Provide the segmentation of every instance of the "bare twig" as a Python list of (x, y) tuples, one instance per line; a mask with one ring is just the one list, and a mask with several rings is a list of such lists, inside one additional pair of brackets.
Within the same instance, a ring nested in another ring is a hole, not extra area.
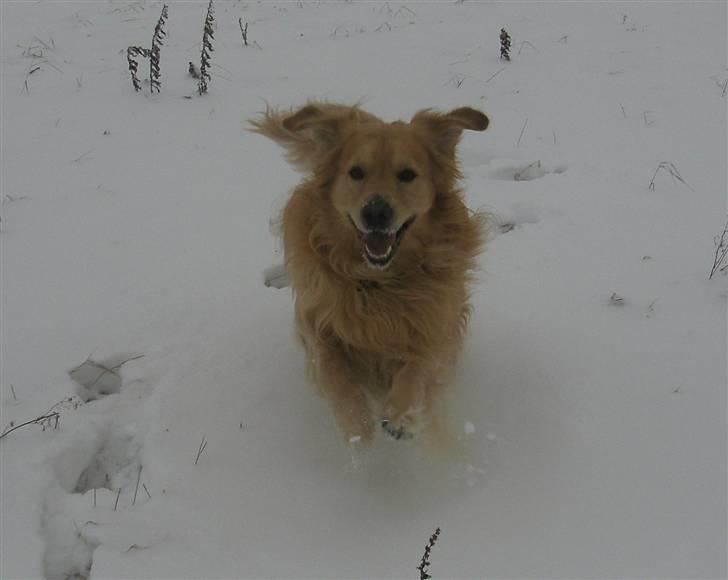
[(114, 507), (114, 511), (117, 511), (118, 503), (122, 489), (121, 486), (118, 490), (116, 498)]
[(519, 49), (517, 55), (520, 55), (523, 48), (523, 47), (527, 45), (534, 50), (538, 52), (534, 45), (528, 41), (522, 41), (519, 45)]
[(520, 133), (518, 140), (516, 144), (516, 148), (518, 148), (520, 144), (522, 138), (524, 134), (528, 121), (528, 117), (526, 117), (526, 119)]
[(142, 483), (142, 487), (148, 496), (149, 499), (151, 499), (151, 495), (149, 491), (144, 483)]
[(137, 480), (134, 493), (132, 505), (135, 505), (137, 497), (138, 490), (139, 488), (142, 470), (142, 465), (139, 466), (139, 467)]
[(207, 445), (207, 441), (204, 435), (203, 435), (197, 454), (195, 461), (195, 465), (197, 465), (200, 457), (201, 455), (204, 451)]
[(8, 435), (14, 431), (28, 425), (34, 424), (38, 424), (43, 425), (44, 422), (50, 422), (51, 420), (55, 420), (56, 428), (57, 426), (59, 417), (59, 413), (54, 412), (36, 418), (14, 426), (11, 426), (0, 434), (0, 439)]
[(456, 88), (460, 88), (467, 76), (459, 73), (454, 75), (446, 82), (444, 86), (455, 86)]
[[(75, 410), (84, 403), (76, 396), (69, 396), (56, 403), (43, 414), (47, 415), (58, 414), (59, 412), (71, 409)], [(56, 423), (55, 428), (57, 428), (57, 424), (59, 420), (60, 415), (57, 417), (53, 417)], [(50, 423), (49, 419), (48, 423)]]
[(51, 50), (55, 47), (54, 42), (52, 37), (49, 38), (49, 43), (44, 42), (43, 40), (36, 36), (35, 35), (32, 39), (38, 42), (47, 50)]
[(243, 22), (241, 16), (239, 19), (239, 25), (241, 32), (244, 44), (244, 46), (248, 46), (248, 40), (247, 36), (248, 30), (248, 22), (245, 22), (245, 24), (243, 27)]
[(728, 267), (727, 259), (728, 255), (728, 222), (727, 222), (721, 234), (714, 238), (715, 250), (714, 260), (709, 277), (710, 280), (717, 271), (726, 271)]
[(77, 163), (85, 159), (93, 150), (89, 150), (80, 156), (72, 160), (72, 163)]
[(395, 17), (399, 15), (404, 11), (405, 11), (409, 12), (412, 16), (416, 16), (416, 13), (411, 9), (405, 6), (401, 6), (394, 14)]
[(727, 77), (724, 81), (720, 81), (717, 77), (713, 76), (711, 78), (715, 83), (721, 91), (721, 96), (725, 98), (728, 88), (728, 79)]
[(46, 58), (33, 56), (33, 62), (29, 67), (24, 80), (23, 89), (20, 91), (29, 94), (30, 89), (29, 80), (32, 75), (37, 72), (43, 70), (43, 65), (49, 66), (61, 74), (62, 70), (56, 65), (47, 59)]
[(435, 544), (440, 534), (441, 528), (437, 527), (433, 535), (430, 537), (419, 566), (417, 568), (420, 572), (420, 580), (428, 580), (433, 577), (429, 574), (429, 567), (431, 563), (429, 559), (431, 551)]
[(655, 179), (659, 171), (663, 169), (669, 172), (672, 177), (680, 182), (687, 187), (692, 190), (692, 188), (682, 177), (677, 169), (673, 163), (664, 161), (659, 163), (651, 181), (648, 186), (650, 190), (655, 191)]
[(486, 80), (485, 79), (484, 83), (487, 83), (501, 73), (507, 67), (500, 68), (497, 72), (492, 75)]
[(10, 385), (11, 394), (12, 394), (14, 400), (16, 401), (18, 400), (15, 391), (14, 387), (11, 383)]

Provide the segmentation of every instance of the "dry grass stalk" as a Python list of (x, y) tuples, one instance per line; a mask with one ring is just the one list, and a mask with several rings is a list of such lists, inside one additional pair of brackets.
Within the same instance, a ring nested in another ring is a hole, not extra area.
[(208, 82), (212, 79), (208, 70), (210, 64), (210, 53), (214, 51), (212, 44), (212, 40), (214, 40), (213, 23), (214, 25), (214, 15), (213, 0), (209, 0), (203, 34), (201, 55), (200, 78), (198, 84), (198, 91), (201, 96), (208, 91)]
[(161, 47), (163, 44), (163, 40), (166, 36), (166, 32), (164, 28), (168, 14), (168, 6), (164, 3), (160, 17), (155, 28), (152, 40), (152, 45), (149, 56), (150, 60), (150, 91), (159, 93), (161, 89), (161, 80), (160, 61)]
[(655, 191), (655, 179), (657, 175), (660, 170), (667, 170), (672, 177), (680, 182), (687, 187), (692, 190), (690, 186), (682, 177), (674, 164), (670, 162), (663, 161), (659, 163), (657, 168), (648, 187), (651, 191)]
[(500, 44), (501, 42), (500, 51), (500, 58), (503, 60), (510, 61), (511, 37), (503, 27), (500, 31)]
[(430, 559), (429, 561), (431, 551), (435, 544), (440, 534), (440, 529), (439, 526), (431, 537), (430, 537), (419, 566), (417, 568), (420, 572), (420, 580), (428, 580), (433, 577), (429, 574)]
[(241, 32), (244, 44), (244, 46), (248, 46), (248, 41), (247, 37), (248, 29), (248, 23), (247, 21), (243, 27), (243, 23), (242, 18), (239, 18), (239, 25)]
[(719, 237), (718, 235), (714, 239), (715, 249), (714, 260), (709, 277), (710, 280), (717, 271), (724, 272), (728, 269), (728, 221)]
[(53, 412), (38, 417), (36, 418), (17, 425), (10, 424), (9, 428), (8, 428), (0, 434), (0, 439), (21, 428), (29, 425), (36, 424), (41, 425), (44, 431), (48, 426), (48, 429), (53, 421), (54, 425), (57, 429), (60, 416), (59, 412)]
[(200, 458), (200, 457), (206, 448), (207, 444), (207, 440), (206, 440), (205, 436), (203, 436), (199, 447), (195, 461), (195, 465), (197, 465)]

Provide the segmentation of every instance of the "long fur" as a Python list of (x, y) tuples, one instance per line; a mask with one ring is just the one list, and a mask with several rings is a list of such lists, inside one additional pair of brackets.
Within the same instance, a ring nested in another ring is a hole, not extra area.
[[(384, 405), (396, 377), (407, 369), (416, 369), (426, 380), (426, 407), (433, 403), (446, 383), (450, 371), (461, 348), (469, 317), (468, 290), (483, 241), (484, 217), (468, 210), (456, 185), (460, 176), (454, 154), (455, 137), (447, 135), (448, 147), (430, 147), (430, 158), (437, 195), (430, 210), (416, 229), (407, 232), (408, 242), (399, 249), (395, 264), (387, 270), (372, 270), (362, 261), (360, 242), (352, 233), (351, 225), (340, 219), (330, 201), (340, 145), (321, 146), (320, 139), (305, 126), (303, 131), (292, 131), (286, 121), (300, 114), (305, 117), (304, 109), (295, 114), (268, 110), (262, 118), (253, 122), (254, 130), (276, 141), (286, 149), (289, 161), (310, 175), (295, 188), (283, 212), (282, 227), (286, 265), (294, 293), (297, 329), (308, 351), (314, 377), (319, 382), (325, 352), (341, 352), (348, 371), (375, 407)], [(314, 103), (314, 117), (326, 114), (328, 122), (352, 118), (358, 123), (382, 123), (377, 118), (356, 108)], [(433, 123), (440, 119), (435, 112), (423, 111)], [(348, 401), (346, 392), (332, 395)], [(319, 122), (318, 130), (325, 130), (325, 123)], [(332, 400), (335, 412), (340, 402)]]
[[(315, 170), (317, 160), (322, 156), (321, 145), (312, 132), (302, 132), (292, 130), (290, 123), (295, 117), (293, 111), (283, 111), (267, 106), (264, 114), (259, 118), (249, 120), (252, 131), (266, 136), (285, 148), (287, 161), (299, 170), (306, 172)], [(299, 113), (305, 112), (309, 108), (316, 108), (325, 112), (330, 120), (343, 119), (351, 119), (361, 122), (376, 122), (381, 120), (355, 106), (348, 106), (311, 101), (308, 106), (301, 109)]]

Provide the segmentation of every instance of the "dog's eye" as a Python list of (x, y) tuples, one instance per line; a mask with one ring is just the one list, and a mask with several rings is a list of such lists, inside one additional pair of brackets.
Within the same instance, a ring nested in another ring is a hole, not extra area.
[(411, 169), (408, 168), (401, 171), (396, 175), (399, 181), (407, 183), (413, 181), (418, 175)]
[(363, 179), (365, 174), (364, 175), (364, 170), (359, 166), (354, 166), (350, 168), (349, 172), (348, 172), (350, 177), (354, 180), (358, 181)]

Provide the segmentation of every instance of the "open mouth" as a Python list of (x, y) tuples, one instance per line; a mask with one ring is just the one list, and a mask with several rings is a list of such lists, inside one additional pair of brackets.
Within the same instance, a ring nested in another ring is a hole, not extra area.
[[(385, 230), (371, 230), (363, 232), (357, 228), (360, 234), (363, 245), (363, 254), (369, 266), (378, 269), (384, 269), (390, 264), (398, 248), (404, 234), (414, 221), (417, 216), (412, 216), (402, 224), (402, 225), (397, 231)], [(356, 228), (356, 224), (351, 220), (353, 224)]]

